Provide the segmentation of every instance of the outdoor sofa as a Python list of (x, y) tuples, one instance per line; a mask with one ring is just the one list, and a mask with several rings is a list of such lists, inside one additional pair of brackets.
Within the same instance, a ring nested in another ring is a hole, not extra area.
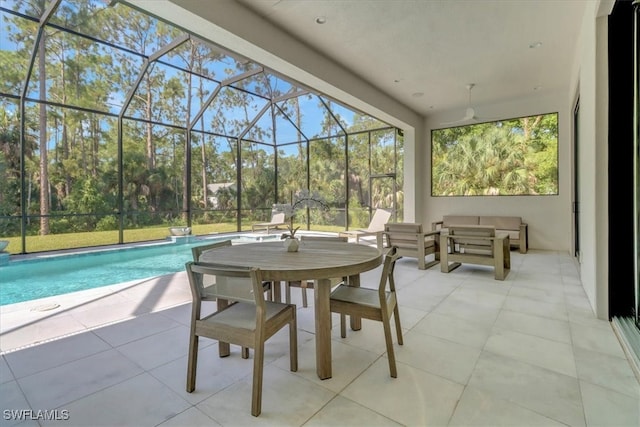
[(465, 226), (469, 225), (480, 226), (493, 226), (496, 232), (504, 232), (508, 233), (510, 241), (510, 246), (518, 247), (520, 253), (526, 253), (528, 249), (528, 224), (524, 222), (520, 216), (482, 216), (460, 215), (444, 215), (442, 221), (432, 222), (432, 231), (439, 231), (443, 234), (448, 232), (450, 225), (458, 225)]

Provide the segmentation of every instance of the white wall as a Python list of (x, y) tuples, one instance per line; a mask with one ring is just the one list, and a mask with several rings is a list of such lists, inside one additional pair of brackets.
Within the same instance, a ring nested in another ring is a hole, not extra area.
[(580, 205), (580, 244), (581, 258), (580, 271), (582, 283), (595, 314), (601, 319), (608, 319), (608, 252), (608, 139), (608, 115), (607, 28), (607, 15), (611, 12), (612, 2), (604, 1), (600, 3), (595, 2), (586, 10), (581, 31), (579, 54), (579, 65), (580, 122), (578, 131), (579, 139), (579, 156), (578, 161), (580, 173), (579, 191)]
[[(554, 250), (570, 253), (572, 238), (571, 221), (571, 139), (572, 107), (565, 93), (558, 93), (552, 95), (527, 97), (525, 100), (493, 105), (475, 106), (484, 116), (508, 118), (558, 112), (559, 132), (559, 194), (555, 196), (490, 196), (468, 197), (431, 197), (431, 181), (430, 170), (425, 170), (426, 175), (421, 180), (424, 184), (422, 189), (424, 198), (422, 222), (426, 224), (440, 220), (443, 215), (455, 214), (464, 215), (486, 215), (519, 216), (529, 225), (529, 247), (533, 249)], [(463, 108), (455, 111), (431, 116), (425, 120), (427, 131), (423, 161), (425, 165), (430, 165), (431, 147), (430, 130), (444, 127), (440, 123), (455, 119), (464, 113)]]

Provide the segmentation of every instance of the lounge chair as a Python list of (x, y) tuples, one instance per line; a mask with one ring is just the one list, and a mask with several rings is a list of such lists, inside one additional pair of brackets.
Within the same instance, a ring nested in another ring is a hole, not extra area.
[(391, 211), (377, 208), (371, 220), (367, 229), (359, 229), (340, 232), (338, 236), (345, 237), (355, 237), (357, 243), (359, 243), (359, 238), (366, 236), (376, 236), (377, 245), (378, 249), (382, 249), (383, 244), (382, 235), (385, 225), (389, 220), (391, 216)]
[(277, 213), (273, 213), (270, 222), (257, 223), (252, 225), (252, 231), (254, 232), (257, 230), (266, 229), (268, 235), (270, 229), (277, 229), (281, 226), (286, 225), (285, 220), (285, 212), (279, 212)]

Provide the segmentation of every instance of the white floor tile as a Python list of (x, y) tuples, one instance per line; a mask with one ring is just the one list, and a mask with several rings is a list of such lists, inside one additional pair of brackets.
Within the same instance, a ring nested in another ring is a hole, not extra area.
[(493, 328), (513, 331), (531, 335), (567, 344), (571, 344), (571, 335), (568, 321), (562, 321), (514, 311), (506, 310), (502, 310), (497, 319)]
[(443, 378), (403, 364), (398, 363), (398, 378), (390, 378), (386, 360), (380, 359), (343, 391), (341, 395), (366, 407), (403, 425), (420, 426), (432, 426), (446, 425), (452, 414), (463, 390), (463, 386)]
[(551, 302), (533, 301), (527, 297), (523, 297), (510, 295), (507, 298), (504, 305), (504, 309), (554, 319), (556, 320), (567, 321), (568, 319), (567, 311), (564, 303), (558, 302)]
[(603, 353), (622, 358), (626, 358), (617, 338), (610, 327), (608, 330), (603, 328), (586, 326), (576, 323), (570, 322), (573, 346), (584, 349)]
[(123, 345), (117, 348), (120, 352), (145, 370), (149, 370), (174, 360), (188, 354), (189, 336), (189, 328), (185, 326), (178, 326)]
[(197, 407), (190, 407), (189, 409), (158, 425), (160, 427), (185, 427), (187, 426), (192, 427), (217, 427), (221, 425), (198, 409)]
[(11, 381), (15, 380), (15, 378), (9, 367), (5, 358), (5, 355), (4, 355), (0, 357), (0, 384)]
[(428, 335), (445, 339), (454, 342), (481, 349), (483, 348), (491, 332), (491, 326), (486, 324), (482, 324), (473, 321), (436, 313), (430, 313), (417, 323), (413, 331)]
[(494, 396), (514, 403), (557, 421), (573, 426), (583, 426), (585, 422), (583, 413), (582, 402), (577, 378), (571, 377), (506, 357), (500, 356), (487, 352), (483, 352), (469, 382), (469, 386), (485, 391)]
[(497, 317), (500, 311), (500, 306), (496, 304), (490, 305), (482, 305), (470, 300), (465, 296), (458, 298), (452, 296), (447, 298), (435, 308), (432, 312), (438, 314), (457, 318), (470, 321), (489, 326), (494, 324)]
[[(319, 379), (316, 372), (315, 341), (309, 340), (299, 347), (298, 358), (298, 371), (292, 374), (297, 375), (309, 381), (326, 388), (336, 393), (342, 390), (363, 372), (371, 366), (375, 361), (381, 357), (382, 352), (374, 353), (357, 347), (338, 340), (332, 340), (332, 378), (323, 380)], [(287, 354), (273, 363), (283, 370), (289, 369), (289, 358)]]
[(585, 413), (588, 427), (604, 426), (629, 427), (636, 427), (640, 425), (640, 400), (636, 397), (630, 397), (602, 387), (588, 383), (582, 382), (580, 383), (585, 409)]
[(108, 387), (119, 383), (143, 372), (141, 368), (131, 361), (127, 359), (115, 350), (109, 350), (17, 380), (33, 410), (53, 409), (62, 407), (76, 400)]
[(360, 427), (364, 426), (371, 427), (399, 427), (402, 425), (369, 409), (359, 404), (343, 397), (337, 396), (332, 400), (316, 414), (303, 426), (307, 427), (338, 426), (351, 427)]
[(25, 425), (34, 426), (38, 425), (37, 421), (30, 419), (30, 414), (23, 412), (23, 410), (28, 410), (31, 408), (20, 387), (16, 381), (10, 381), (0, 384), (0, 394), (2, 398), (0, 402), (0, 412), (2, 413), (2, 417), (0, 417), (0, 426), (11, 426), (21, 424), (28, 421)]
[(535, 412), (503, 399), (498, 398), (489, 393), (471, 387), (467, 387), (464, 392), (448, 425), (452, 427), (455, 426), (464, 427), (477, 426), (496, 427), (500, 426), (525, 427), (531, 427), (535, 426), (544, 427), (562, 427), (567, 425), (543, 416)]
[(5, 355), (6, 360), (15, 376), (20, 378), (83, 358), (93, 354), (99, 353), (110, 349), (111, 347), (97, 336), (90, 331), (80, 333), (66, 337), (61, 339), (48, 342), (35, 347), (30, 347), (18, 352), (9, 353)]
[(69, 419), (53, 422), (46, 422), (42, 425), (77, 426), (129, 426), (133, 427), (154, 426), (173, 417), (178, 413), (186, 410), (190, 405), (157, 380), (147, 373), (143, 373), (110, 387), (96, 392), (64, 406), (69, 412)]
[(127, 319), (131, 319), (150, 312), (150, 309), (141, 306), (137, 303), (119, 294), (115, 294), (105, 298), (99, 298), (86, 304), (79, 304), (69, 310), (69, 314), (76, 320), (88, 328), (96, 327)]
[(575, 364), (573, 350), (571, 345), (554, 341), (539, 337), (518, 332), (505, 330), (496, 330), (488, 339), (484, 349), (485, 351), (500, 355), (547, 369), (558, 373), (577, 378), (577, 374)]
[(157, 313), (152, 313), (148, 314), (144, 314), (125, 322), (120, 322), (94, 329), (94, 333), (112, 346), (117, 347), (179, 326), (180, 324), (161, 314)]
[(460, 384), (465, 385), (469, 379), (481, 352), (480, 349), (463, 345), (444, 339), (421, 334), (410, 330), (405, 336), (405, 345), (396, 347), (396, 357), (397, 361), (418, 369), (440, 376)]
[(85, 331), (86, 327), (68, 314), (61, 312), (59, 313), (50, 313), (48, 317), (43, 317), (38, 314), (37, 319), (25, 318), (21, 316), (18, 325), (12, 327), (14, 313), (3, 315), (1, 325), (3, 329), (0, 336), (0, 351), (5, 352), (26, 346), (46, 342), (61, 336)]
[(584, 382), (588, 382), (637, 399), (640, 403), (640, 385), (630, 368), (629, 361), (617, 357), (602, 353), (576, 348), (574, 350), (579, 380)]
[(169, 387), (183, 399), (194, 405), (206, 399), (243, 378), (251, 375), (253, 368), (253, 358), (243, 359), (238, 351), (233, 352), (229, 357), (220, 358), (218, 354), (218, 347), (216, 343), (200, 350), (198, 357), (196, 379), (196, 389), (189, 394), (186, 390), (187, 366), (187, 355), (149, 371), (154, 377)]
[(258, 418), (251, 416), (251, 376), (247, 377), (219, 392), (197, 405), (199, 409), (222, 425), (229, 426), (263, 425), (276, 426), (301, 426), (333, 398), (334, 393), (305, 379), (276, 367), (264, 370), (262, 409), (262, 414)]

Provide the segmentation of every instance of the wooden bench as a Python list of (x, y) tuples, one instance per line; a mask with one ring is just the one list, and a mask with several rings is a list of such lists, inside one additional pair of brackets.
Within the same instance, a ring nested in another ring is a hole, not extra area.
[(449, 226), (448, 234), (440, 234), (440, 257), (441, 271), (447, 273), (465, 263), (494, 266), (496, 280), (504, 280), (510, 269), (510, 258), (509, 235), (503, 232), (496, 233), (494, 226), (455, 226)]

